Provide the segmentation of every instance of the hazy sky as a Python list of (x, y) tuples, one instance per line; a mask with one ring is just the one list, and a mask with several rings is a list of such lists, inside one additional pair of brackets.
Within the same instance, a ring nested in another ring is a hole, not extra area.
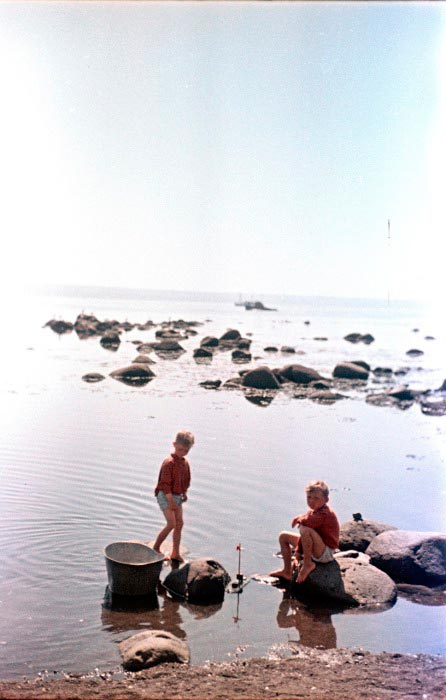
[[(443, 241), (446, 235), (445, 195), (446, 133), (446, 4), (419, 3), (93, 2), (4, 2), (0, 4), (0, 78), (2, 107), (0, 111), (2, 282), (62, 283), (194, 290), (387, 297), (429, 297), (445, 288)], [(391, 220), (390, 246), (387, 237), (387, 219)]]

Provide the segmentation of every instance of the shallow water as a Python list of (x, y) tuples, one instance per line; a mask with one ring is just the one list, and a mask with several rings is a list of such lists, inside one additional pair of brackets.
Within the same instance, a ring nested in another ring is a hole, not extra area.
[[(400, 598), (390, 610), (368, 614), (312, 612), (287, 600), (282, 591), (252, 580), (240, 596), (228, 595), (221, 606), (205, 608), (175, 602), (160, 594), (156, 609), (137, 611), (109, 609), (104, 603), (107, 579), (102, 549), (110, 542), (125, 539), (152, 540), (163, 523), (153, 492), (160, 463), (169, 451), (174, 433), (183, 426), (195, 432), (197, 441), (190, 455), (193, 481), (185, 511), (184, 543), (190, 558), (211, 555), (235, 575), (237, 567), (236, 543), (243, 543), (242, 569), (245, 574), (266, 573), (277, 566), (277, 532), (288, 527), (294, 514), (305, 511), (304, 486), (312, 478), (325, 478), (331, 487), (331, 503), (343, 523), (355, 513), (405, 529), (446, 531), (444, 453), (446, 418), (423, 415), (416, 404), (407, 410), (366, 405), (363, 394), (351, 392), (349, 399), (327, 407), (281, 393), (266, 407), (248, 402), (240, 391), (208, 391), (198, 385), (201, 380), (234, 377), (240, 369), (265, 363), (272, 367), (299, 361), (329, 376), (337, 361), (362, 358), (374, 366), (411, 367), (403, 382), (417, 388), (437, 388), (445, 377), (446, 332), (437, 319), (418, 307), (325, 300), (282, 301), (276, 313), (248, 312), (227, 300), (89, 298), (29, 298), (11, 328), (3, 365), (8, 369), (1, 386), (0, 468), (1, 472), (0, 676), (14, 678), (44, 670), (87, 671), (117, 667), (120, 661), (117, 642), (140, 629), (164, 627), (189, 641), (193, 662), (280, 653), (280, 645), (288, 641), (310, 645), (363, 647), (375, 651), (446, 653), (446, 606), (418, 605)], [(42, 325), (54, 315), (73, 321), (82, 309), (102, 318), (136, 321), (182, 319), (204, 322), (197, 337), (181, 342), (188, 351), (175, 361), (156, 358), (155, 379), (144, 387), (129, 387), (109, 378), (98, 384), (84, 384), (82, 375), (90, 371), (109, 372), (130, 362), (137, 353), (131, 339), (154, 340), (154, 331), (130, 331), (116, 353), (103, 349), (97, 338), (80, 341), (74, 332), (60, 337)], [(230, 326), (252, 335), (252, 365), (235, 366), (229, 353), (218, 353), (210, 365), (195, 363), (191, 353), (204, 335), (220, 335)], [(262, 351), (267, 344), (292, 345), (307, 354), (269, 356)], [(377, 340), (369, 346), (348, 344), (342, 337), (352, 331), (372, 333)], [(411, 360), (405, 353), (411, 347), (423, 348), (425, 355)]]

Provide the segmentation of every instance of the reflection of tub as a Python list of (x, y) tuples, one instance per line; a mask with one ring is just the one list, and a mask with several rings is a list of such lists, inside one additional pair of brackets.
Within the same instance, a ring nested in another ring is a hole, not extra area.
[(105, 556), (109, 587), (112, 593), (127, 596), (136, 596), (147, 595), (155, 593), (165, 555), (159, 553), (142, 543), (136, 542), (115, 542), (105, 547)]

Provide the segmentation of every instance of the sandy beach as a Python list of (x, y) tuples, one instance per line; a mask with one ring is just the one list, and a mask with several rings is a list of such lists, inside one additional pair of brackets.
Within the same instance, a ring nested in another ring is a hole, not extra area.
[(18, 682), (0, 682), (0, 697), (6, 700), (32, 699), (61, 700), (73, 700), (133, 698), (137, 700), (179, 698), (236, 698), (242, 700), (273, 697), (286, 698), (310, 698), (314, 700), (345, 700), (349, 698), (365, 700), (391, 699), (396, 700), (440, 700), (446, 697), (446, 658), (427, 655), (373, 654), (366, 651), (334, 650), (319, 651), (301, 647), (293, 656), (280, 660), (253, 659), (222, 664), (212, 664), (200, 667), (190, 667), (174, 664), (167, 664), (136, 673), (121, 674), (118, 680), (111, 674), (104, 674), (100, 677), (80, 677), (72, 674), (62, 680), (53, 680), (49, 677), (39, 677)]

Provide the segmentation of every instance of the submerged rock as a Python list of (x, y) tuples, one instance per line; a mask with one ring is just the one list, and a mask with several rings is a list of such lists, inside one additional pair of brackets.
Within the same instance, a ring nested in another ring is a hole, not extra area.
[(138, 354), (138, 355), (133, 361), (132, 359), (132, 364), (136, 363), (137, 364), (156, 364), (155, 361), (145, 354)]
[(188, 645), (170, 632), (163, 630), (148, 630), (135, 634), (119, 643), (119, 649), (123, 660), (122, 664), (125, 669), (129, 671), (139, 671), (165, 662), (186, 664), (190, 662), (190, 651)]
[(346, 396), (329, 390), (317, 390), (313, 391), (309, 391), (308, 398), (314, 401), (321, 403), (325, 403), (330, 404), (342, 399), (347, 398)]
[(105, 379), (105, 376), (99, 373), (94, 372), (90, 372), (82, 376), (82, 380), (88, 383), (95, 383), (101, 381)]
[(369, 344), (375, 341), (374, 337), (370, 334), (351, 333), (343, 337), (346, 341), (353, 343), (357, 343), (362, 342), (366, 344)]
[(204, 381), (199, 383), (199, 385), (207, 389), (218, 389), (221, 385), (222, 384), (221, 380), (206, 380)]

